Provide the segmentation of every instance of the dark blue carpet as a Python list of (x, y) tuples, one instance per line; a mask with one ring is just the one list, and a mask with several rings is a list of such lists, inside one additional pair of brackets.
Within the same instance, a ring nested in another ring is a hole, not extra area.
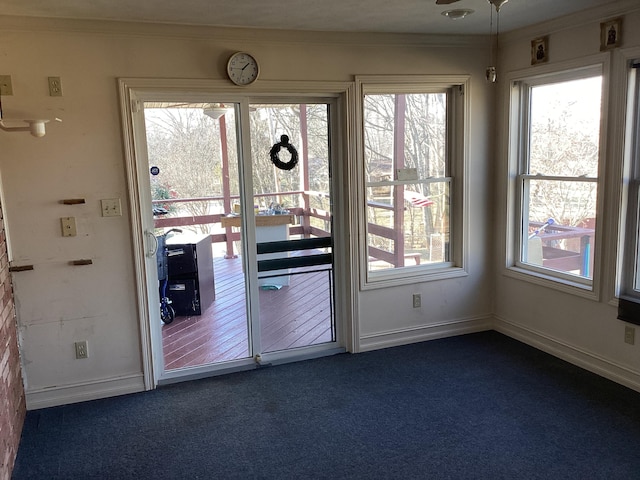
[(640, 394), (494, 332), (485, 332), (354, 355), (342, 355), (173, 385), (144, 393), (28, 412), (13, 476), (14, 479), (382, 479), (640, 479)]

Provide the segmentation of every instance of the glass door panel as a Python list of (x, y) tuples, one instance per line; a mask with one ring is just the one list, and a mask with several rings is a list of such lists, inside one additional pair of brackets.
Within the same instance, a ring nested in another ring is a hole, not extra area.
[(331, 187), (330, 168), (329, 105), (325, 103), (255, 103), (250, 105), (251, 145), (253, 176), (253, 206), (255, 213), (255, 234), (257, 245), (258, 290), (261, 352), (268, 353), (331, 342), (335, 341), (333, 294), (333, 252)]
[(225, 222), (240, 197), (240, 179), (237, 142), (237, 106), (229, 104), (213, 104), (174, 102), (145, 102), (144, 107), (154, 227), (158, 242), (158, 287), (160, 302), (164, 298), (169, 308), (175, 312), (175, 318), (165, 318), (162, 327), (162, 346), (165, 371), (242, 359), (251, 356), (247, 309), (247, 285), (241, 252), (241, 223)]

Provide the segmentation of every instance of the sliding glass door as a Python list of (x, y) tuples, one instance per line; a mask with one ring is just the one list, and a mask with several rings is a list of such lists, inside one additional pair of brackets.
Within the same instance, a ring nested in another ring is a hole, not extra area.
[(162, 358), (160, 381), (178, 379), (220, 370), (231, 370), (330, 348), (337, 347), (334, 300), (331, 110), (335, 108), (333, 100), (237, 98), (165, 98), (159, 93), (140, 102), (141, 114), (135, 117), (144, 132), (144, 145), (137, 145), (138, 181), (141, 197), (142, 227), (145, 233), (146, 279), (154, 353)]

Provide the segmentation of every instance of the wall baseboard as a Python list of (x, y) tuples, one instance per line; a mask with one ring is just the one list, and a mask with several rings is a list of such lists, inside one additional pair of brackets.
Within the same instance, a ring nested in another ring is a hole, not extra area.
[(430, 340), (490, 330), (493, 330), (493, 317), (489, 316), (483, 316), (471, 318), (454, 320), (423, 326), (413, 327), (388, 331), (365, 335), (361, 335), (359, 343), (359, 347), (358, 351), (362, 352), (385, 348), (398, 346)]
[(145, 391), (143, 374), (136, 374), (127, 376), (49, 388), (33, 390), (27, 390), (26, 395), (27, 410), (33, 410), (50, 407), (98, 399)]
[[(495, 316), (482, 316), (473, 318), (461, 319), (423, 326), (407, 328), (375, 333), (361, 336), (358, 352), (362, 352), (398, 346), (430, 340), (490, 330), (494, 330), (617, 383), (640, 392), (640, 371), (612, 362), (612, 361), (529, 328)], [(145, 390), (143, 374), (132, 375), (50, 388), (26, 390), (27, 409), (32, 410), (140, 392)]]
[(619, 384), (640, 392), (640, 371), (634, 370), (628, 367), (614, 363), (610, 360), (526, 327), (495, 316), (494, 327), (496, 331), (568, 362)]

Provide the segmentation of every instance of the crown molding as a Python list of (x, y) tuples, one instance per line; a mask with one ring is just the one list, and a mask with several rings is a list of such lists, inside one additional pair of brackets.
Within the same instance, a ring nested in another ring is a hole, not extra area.
[(0, 16), (0, 32), (52, 33), (67, 33), (118, 36), (153, 37), (191, 39), (204, 39), (220, 41), (233, 41), (245, 43), (258, 42), (262, 44), (303, 44), (367, 46), (406, 46), (454, 48), (460, 47), (485, 49), (488, 41), (487, 36), (483, 35), (404, 34), (384, 33), (332, 32), (245, 28), (241, 27), (222, 27), (114, 21), (15, 16)]
[(588, 25), (608, 19), (640, 11), (640, 6), (637, 0), (620, 0), (614, 3), (610, 3), (558, 18), (553, 20), (500, 34), (501, 41), (514, 42), (523, 38), (533, 38), (583, 26)]

